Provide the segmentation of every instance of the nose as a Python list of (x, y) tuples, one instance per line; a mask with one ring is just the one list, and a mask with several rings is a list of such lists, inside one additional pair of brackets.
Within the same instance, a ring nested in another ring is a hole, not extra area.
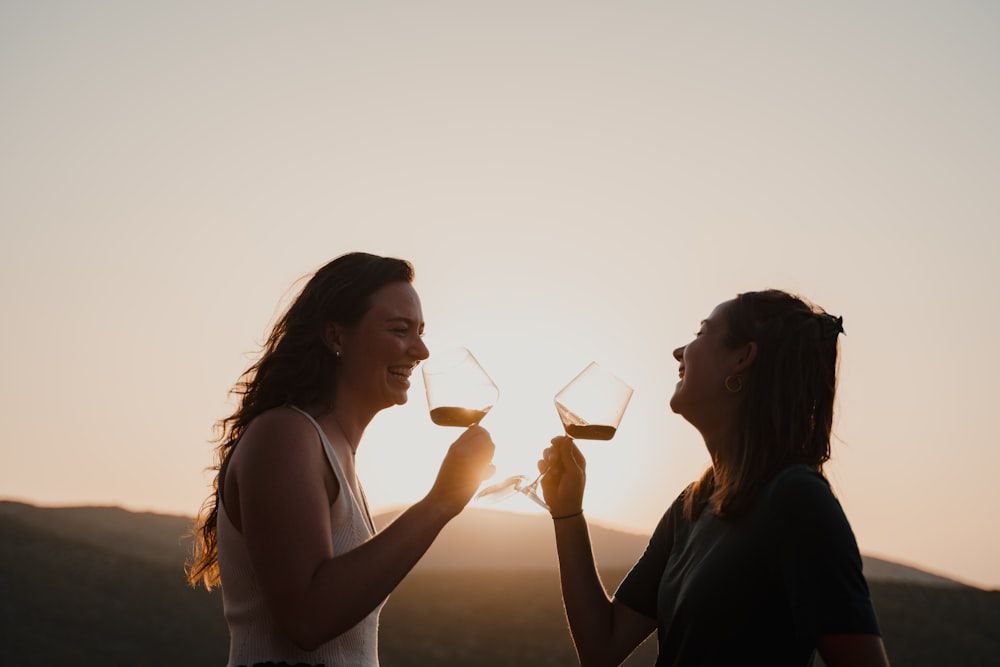
[(678, 362), (682, 361), (683, 357), (683, 353), (686, 346), (681, 347), (677, 348), (673, 351), (673, 356)]
[(411, 353), (418, 361), (426, 360), (429, 356), (429, 350), (422, 338), (417, 338), (415, 344), (412, 346)]

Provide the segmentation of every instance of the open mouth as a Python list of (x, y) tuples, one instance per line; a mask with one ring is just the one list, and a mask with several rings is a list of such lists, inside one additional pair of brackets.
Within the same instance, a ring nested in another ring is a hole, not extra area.
[(411, 364), (410, 366), (396, 366), (388, 368), (390, 375), (394, 376), (399, 378), (408, 380), (409, 379), (414, 368)]

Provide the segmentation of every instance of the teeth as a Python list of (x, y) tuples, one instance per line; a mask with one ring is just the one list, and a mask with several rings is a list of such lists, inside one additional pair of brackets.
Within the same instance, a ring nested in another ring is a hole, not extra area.
[(394, 375), (406, 378), (410, 377), (412, 371), (412, 367), (398, 367), (394, 368), (390, 368), (389, 372)]

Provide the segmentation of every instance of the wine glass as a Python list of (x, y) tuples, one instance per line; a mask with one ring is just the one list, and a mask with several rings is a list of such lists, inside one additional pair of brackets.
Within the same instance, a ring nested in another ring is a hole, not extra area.
[[(600, 440), (609, 440), (613, 438), (633, 393), (630, 386), (595, 362), (591, 363), (553, 397), (555, 406), (567, 435), (575, 439)], [(542, 472), (532, 480), (523, 475), (516, 475), (484, 488), (475, 496), (479, 500), (495, 502), (517, 493), (523, 494), (548, 511), (547, 504), (538, 492), (538, 486), (546, 471)]]
[(421, 365), (428, 407), (433, 423), (443, 426), (467, 427), (479, 423), (492, 408), (498, 397), (498, 387), (466, 347), (455, 347), (436, 352)]

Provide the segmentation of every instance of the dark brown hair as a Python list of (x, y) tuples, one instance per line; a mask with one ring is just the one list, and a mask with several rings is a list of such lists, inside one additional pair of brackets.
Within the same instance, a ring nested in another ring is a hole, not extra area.
[(799, 297), (777, 290), (741, 293), (722, 311), (727, 329), (725, 344), (733, 348), (754, 341), (757, 346), (756, 359), (742, 380), (744, 397), (738, 418), (741, 435), (735, 451), (720, 457), (685, 494), (685, 514), (693, 520), (707, 507), (722, 518), (739, 516), (749, 508), (765, 485), (782, 469), (792, 464), (804, 464), (821, 473), (823, 464), (829, 459), (838, 361), (838, 334), (842, 332), (841, 320)]
[(340, 256), (316, 271), (273, 328), (258, 360), (243, 373), (231, 393), (240, 396), (239, 406), (234, 413), (215, 425), (220, 434), (216, 441), (213, 490), (203, 505), (196, 522), (194, 552), (187, 571), (188, 581), (194, 585), (201, 580), (208, 589), (219, 582), (216, 534), (220, 497), (220, 480), (229, 455), (253, 419), (269, 409), (286, 405), (324, 404), (332, 408), (335, 401), (335, 379), (339, 361), (322, 340), (325, 324), (333, 322), (349, 327), (357, 324), (370, 308), (372, 295), (385, 285), (396, 282), (412, 283), (414, 275), (413, 267), (404, 260), (356, 252)]

